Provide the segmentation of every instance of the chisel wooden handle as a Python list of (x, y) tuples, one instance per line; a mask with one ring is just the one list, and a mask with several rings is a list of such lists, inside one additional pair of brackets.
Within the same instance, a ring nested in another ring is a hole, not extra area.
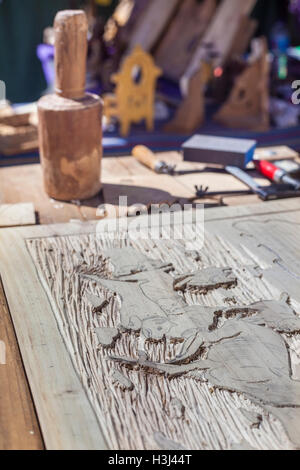
[(72, 99), (78, 99), (84, 97), (85, 93), (86, 69), (87, 45), (87, 39), (88, 25), (87, 18), (84, 12), (80, 10), (65, 10), (57, 13), (54, 24), (55, 38), (55, 73), (56, 77), (55, 86), (55, 92), (61, 96)]
[(152, 170), (156, 171), (156, 168), (158, 161), (155, 155), (150, 149), (145, 146), (141, 145), (140, 145), (133, 147), (132, 154), (134, 158), (135, 158), (141, 163)]

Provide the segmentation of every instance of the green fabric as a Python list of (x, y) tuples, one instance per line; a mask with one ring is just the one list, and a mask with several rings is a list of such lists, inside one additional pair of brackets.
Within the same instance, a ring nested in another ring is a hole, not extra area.
[(111, 0), (111, 2), (110, 4), (106, 6), (102, 6), (96, 3), (96, 12), (97, 16), (100, 16), (106, 20), (111, 16), (117, 6), (119, 2), (119, 0)]
[(6, 85), (6, 89), (7, 99), (13, 102), (25, 102), (35, 100), (39, 98), (46, 85), (40, 62), (36, 54), (36, 46), (42, 42), (43, 32), (44, 28), (53, 24), (53, 20), (57, 11), (61, 9), (68, 8), (70, 4), (70, 0), (58, 0), (44, 1), (38, 0), (2, 0), (0, 4), (0, 79), (4, 81)]

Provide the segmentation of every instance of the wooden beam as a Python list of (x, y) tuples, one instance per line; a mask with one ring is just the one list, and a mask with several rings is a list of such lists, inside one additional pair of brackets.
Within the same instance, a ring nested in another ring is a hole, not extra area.
[(151, 0), (143, 13), (139, 18), (134, 31), (130, 38), (128, 47), (127, 54), (131, 52), (136, 45), (140, 45), (145, 51), (149, 52), (163, 33), (166, 26), (175, 12), (180, 0), (164, 0), (163, 2), (160, 0)]
[(203, 61), (207, 60), (207, 55), (209, 50), (215, 53), (213, 61), (213, 66), (222, 66), (225, 62), (232, 48), (237, 33), (239, 29), (241, 20), (244, 16), (249, 14), (255, 5), (256, 0), (223, 0), (216, 13), (211, 23), (185, 72), (180, 81), (183, 94), (187, 94), (190, 79), (197, 71)]
[(35, 225), (36, 221), (34, 205), (31, 203), (20, 203), (18, 204), (0, 204), (0, 227), (24, 226), (27, 225)]
[(205, 0), (200, 3), (195, 0), (185, 0), (181, 4), (177, 13), (155, 51), (154, 58), (158, 66), (163, 69), (165, 75), (174, 80), (179, 80), (192, 58), (211, 20), (216, 9), (216, 0)]
[(43, 443), (27, 380), (25, 375), (21, 357), (11, 320), (1, 280), (0, 281), (0, 326), (1, 356), (3, 356), (0, 363), (0, 450), (39, 450), (43, 449)]

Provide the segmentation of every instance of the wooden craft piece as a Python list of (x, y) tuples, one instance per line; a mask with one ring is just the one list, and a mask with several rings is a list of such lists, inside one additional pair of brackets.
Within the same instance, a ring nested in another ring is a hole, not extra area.
[(56, 77), (55, 94), (42, 97), (38, 103), (39, 129), (39, 142), (45, 189), (50, 197), (61, 200), (77, 200), (88, 199), (98, 193), (101, 187), (100, 180), (100, 165), (102, 153), (101, 140), (102, 133), (101, 112), (102, 105), (99, 96), (85, 92), (86, 61), (87, 51), (87, 19), (85, 13), (80, 10), (68, 10), (59, 12), (56, 16), (54, 25), (55, 31), (55, 65)]
[(189, 63), (205, 32), (211, 20), (216, 9), (216, 0), (205, 0), (201, 3), (196, 0), (185, 0), (180, 6), (166, 33), (160, 42), (154, 54), (155, 61), (167, 77), (176, 81), (180, 79)]
[(234, 60), (236, 58), (240, 59), (246, 52), (258, 26), (258, 21), (245, 15), (245, 16), (241, 18), (239, 30), (237, 32), (230, 52), (228, 57)]
[(212, 70), (209, 64), (203, 62), (201, 67), (192, 77), (190, 81), (188, 91), (186, 96), (176, 112), (174, 119), (165, 126), (165, 131), (170, 132), (186, 134), (190, 134), (203, 124), (205, 119), (205, 92), (206, 86), (211, 77)]
[(248, 0), (241, 2), (238, 0), (224, 0), (218, 8), (214, 17), (195, 52), (191, 61), (180, 81), (181, 91), (184, 98), (178, 109), (174, 119), (166, 127), (166, 132), (192, 133), (204, 123), (204, 96), (205, 86), (212, 76), (212, 69), (223, 66), (231, 52), (236, 37), (239, 31), (241, 19), (250, 13), (257, 0)]
[(36, 221), (35, 211), (33, 203), (20, 203), (18, 204), (0, 204), (0, 227), (24, 226), (27, 225), (35, 225)]
[[(187, 310), (184, 321), (186, 328), (193, 323), (192, 336), (188, 338), (188, 346), (184, 344), (181, 353), (170, 363), (155, 363), (149, 360), (137, 361), (132, 360), (130, 364), (135, 364), (150, 370), (158, 371), (170, 377), (181, 375), (196, 369), (205, 370), (204, 376), (215, 386), (244, 393), (259, 403), (264, 403), (268, 405), (290, 407), (299, 406), (300, 398), (300, 385), (291, 379), (289, 371), (289, 359), (284, 341), (276, 331), (287, 333), (295, 333), (300, 331), (300, 320), (290, 308), (283, 325), (279, 319), (289, 309), (286, 305), (272, 301), (264, 301), (263, 305), (255, 304), (245, 307), (235, 308), (233, 312), (252, 312), (254, 318), (234, 319), (228, 320), (225, 325), (218, 328), (215, 322), (215, 315), (221, 316), (222, 308), (199, 307), (198, 315), (195, 305), (190, 313)], [(207, 358), (202, 360), (195, 360), (195, 355), (201, 347), (207, 350)], [(269, 322), (268, 315), (273, 309), (278, 315)], [(167, 326), (160, 323), (165, 334), (169, 328), (174, 328), (170, 322)], [(123, 358), (111, 356), (113, 360), (123, 363)], [(272, 366), (274, 360), (276, 356), (276, 367)], [(258, 320), (255, 315), (257, 311)], [(128, 358), (125, 363), (129, 363)]]
[(187, 94), (190, 86), (189, 82), (199, 69), (203, 61), (207, 61), (207, 55), (209, 51), (214, 53), (211, 57), (213, 67), (223, 66), (227, 59), (232, 49), (236, 36), (239, 31), (241, 22), (244, 17), (249, 15), (256, 3), (256, 0), (245, 0), (242, 2), (239, 0), (223, 0), (217, 10), (215, 15), (206, 32), (190, 63), (180, 81), (182, 93)]
[(0, 153), (6, 156), (17, 155), (15, 154), (30, 152), (36, 150), (38, 147), (38, 133), (36, 127), (31, 125), (21, 126), (13, 126), (4, 124), (0, 124)]
[(122, 65), (119, 73), (112, 76), (112, 81), (116, 84), (115, 95), (108, 95), (104, 96), (104, 113), (109, 121), (112, 117), (117, 117), (121, 125), (121, 135), (125, 136), (128, 135), (132, 123), (137, 123), (144, 119), (146, 120), (146, 126), (149, 131), (153, 129), (155, 88), (157, 79), (161, 74), (161, 70), (155, 65), (151, 55), (147, 54), (140, 46), (136, 46), (130, 56), (126, 57)]
[[(229, 449), (235, 447), (261, 449), (300, 449), (300, 391), (297, 367), (300, 336), (299, 255), (300, 211), (298, 201), (291, 200), (236, 208), (212, 209), (206, 214), (206, 240), (204, 246), (198, 238), (187, 240), (139, 239), (127, 220), (121, 221), (117, 232), (115, 221), (103, 221), (96, 223), (14, 228), (0, 230), (0, 271), (46, 448), (91, 449), (146, 449), (169, 448), (202, 449)], [(178, 292), (173, 289), (173, 280), (188, 273), (218, 266), (231, 266), (239, 282), (229, 294), (236, 300), (225, 304), (223, 286), (203, 294), (188, 289)], [(112, 347), (100, 348), (96, 328), (114, 328), (121, 333)], [(121, 261), (119, 266), (114, 250), (132, 250)], [(162, 268), (151, 266), (152, 260), (174, 267), (167, 272)], [(200, 224), (186, 224), (187, 233), (199, 230)], [(253, 276), (251, 268), (256, 264), (261, 270), (261, 277)], [(101, 312), (93, 309), (106, 299), (110, 301)], [(134, 384), (134, 389), (124, 388), (124, 377)], [(121, 376), (113, 377), (116, 366)], [(201, 256), (186, 256), (194, 251)]]
[(37, 112), (36, 103), (29, 103), (31, 104), (22, 105), (15, 108), (9, 105), (5, 108), (0, 111), (0, 124), (16, 127), (22, 126), (26, 126), (30, 124)]
[(265, 131), (269, 129), (270, 122), (269, 113), (269, 63), (268, 48), (266, 39), (255, 39), (252, 43), (252, 54), (249, 60), (248, 66), (236, 80), (230, 95), (228, 99), (215, 116), (215, 120), (223, 125), (233, 128), (243, 128), (248, 130)]

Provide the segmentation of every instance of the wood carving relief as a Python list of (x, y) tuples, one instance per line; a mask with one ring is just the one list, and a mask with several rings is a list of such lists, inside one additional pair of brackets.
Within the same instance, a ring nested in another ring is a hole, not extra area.
[(216, 238), (212, 247), (208, 244), (200, 251), (195, 240), (192, 250), (181, 241), (113, 240), (93, 234), (30, 239), (26, 243), (36, 265), (41, 281), (51, 301), (58, 325), (71, 357), (111, 448), (120, 449), (231, 449), (235, 448), (276, 449), (300, 447), (300, 381), (294, 376), (291, 349), (300, 344), (300, 319), (286, 293), (276, 300), (271, 295), (264, 301), (267, 288), (260, 276), (253, 276), (254, 269), (248, 264), (233, 263), (229, 253)]

